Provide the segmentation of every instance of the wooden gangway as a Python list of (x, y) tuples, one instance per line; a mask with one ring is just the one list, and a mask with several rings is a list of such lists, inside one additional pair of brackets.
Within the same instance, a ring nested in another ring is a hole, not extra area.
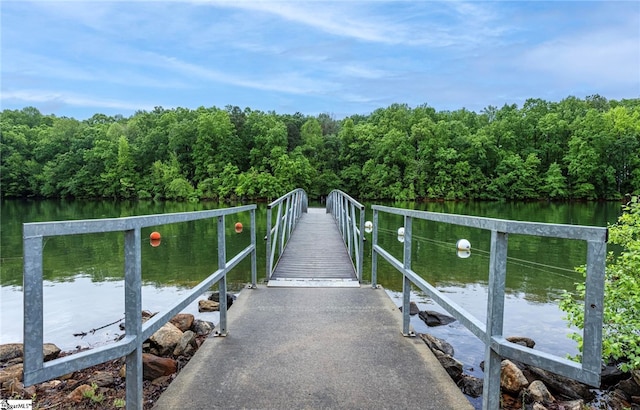
[(300, 218), (286, 248), (277, 264), (276, 268), (267, 285), (273, 287), (358, 287), (359, 283), (356, 276), (353, 263), (334, 219), (324, 208), (310, 208)]

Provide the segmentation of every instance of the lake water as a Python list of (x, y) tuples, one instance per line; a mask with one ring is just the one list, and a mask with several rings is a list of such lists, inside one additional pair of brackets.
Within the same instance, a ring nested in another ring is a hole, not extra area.
[[(64, 350), (102, 345), (120, 335), (117, 323), (83, 337), (74, 337), (74, 333), (87, 332), (124, 318), (123, 271), (123, 236), (117, 233), (67, 236), (46, 239), (44, 250), (45, 341), (55, 343)], [(566, 336), (570, 332), (557, 305), (560, 295), (583, 278), (573, 268), (586, 262), (586, 247), (580, 242), (511, 235), (509, 239), (509, 256), (507, 270), (505, 334), (531, 337), (537, 342), (536, 349), (562, 356), (577, 353), (575, 343)], [(1, 205), (0, 256), (0, 343), (22, 342), (22, 223), (61, 220), (103, 218), (212, 209), (220, 206), (216, 203), (129, 202), (89, 201), (43, 201), (3, 200)], [(413, 228), (414, 240), (413, 269), (454, 301), (484, 321), (486, 308), (490, 234), (482, 231), (415, 220)], [(166, 307), (166, 303), (204, 279), (217, 268), (216, 233), (215, 221), (200, 221), (156, 227), (163, 234), (160, 247), (151, 247), (147, 238), (152, 229), (143, 232), (142, 274), (143, 278), (142, 301), (144, 310), (159, 311)], [(388, 203), (384, 205), (432, 211), (527, 221), (602, 226), (615, 222), (621, 211), (620, 203), (498, 203), (494, 202), (462, 203)], [(455, 356), (464, 363), (467, 372), (481, 377), (479, 363), (483, 358), (483, 344), (456, 322), (439, 328), (428, 328), (416, 317), (411, 319), (416, 332), (427, 332), (448, 340), (456, 350)], [(402, 224), (402, 218), (386, 215), (380, 219), (379, 242), (401, 260), (402, 245), (397, 239), (397, 230)], [(397, 304), (401, 305), (402, 276), (380, 258), (378, 280)], [(228, 258), (250, 244), (249, 213), (236, 218), (246, 226), (242, 234), (232, 234), (235, 220), (226, 220), (228, 235)], [(258, 247), (258, 280), (265, 278), (265, 254), (266, 206), (260, 203), (256, 216)], [(232, 292), (237, 293), (250, 281), (250, 262), (244, 261), (230, 273), (228, 282)], [(461, 259), (456, 256), (455, 243), (463, 237), (471, 242), (472, 252), (471, 258)], [(411, 298), (424, 310), (444, 310), (416, 291)], [(371, 236), (365, 243), (364, 280), (371, 281)], [(217, 323), (217, 313), (198, 314), (196, 302), (185, 310)], [(367, 220), (372, 220), (372, 212), (367, 204)]]

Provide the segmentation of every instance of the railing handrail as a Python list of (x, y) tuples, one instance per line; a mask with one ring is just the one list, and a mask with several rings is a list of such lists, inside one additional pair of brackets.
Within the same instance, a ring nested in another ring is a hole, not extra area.
[[(301, 215), (307, 212), (308, 204), (308, 198), (306, 192), (301, 188), (297, 188), (284, 195), (267, 205), (266, 248), (266, 280), (269, 280), (277, 264), (275, 259), (276, 251), (278, 245), (278, 261), (281, 256), (294, 229)], [(272, 208), (277, 207), (275, 224), (273, 223), (272, 214)]]
[[(502, 358), (509, 358), (553, 372), (597, 387), (600, 383), (602, 344), (602, 327), (607, 228), (518, 221), (410, 210), (373, 205), (372, 286), (377, 288), (377, 255), (381, 256), (403, 274), (403, 334), (409, 335), (410, 290), (412, 282), (459, 321), (485, 344), (485, 380), (483, 390), (483, 409), (500, 408), (500, 374)], [(558, 356), (534, 350), (508, 342), (503, 334), (506, 268), (507, 262), (507, 237), (509, 233), (516, 234), (583, 240), (587, 242), (585, 312), (582, 362), (578, 363)], [(491, 231), (491, 251), (489, 267), (488, 299), (486, 323), (483, 323), (439, 291), (411, 269), (412, 229), (413, 218), (458, 225)], [(403, 261), (398, 260), (378, 244), (378, 226), (379, 212), (404, 216), (404, 238)]]
[[(227, 332), (227, 322), (226, 273), (251, 254), (252, 286), (256, 287), (256, 235), (255, 218), (256, 204), (230, 208), (192, 212), (100, 219), (29, 223), (23, 224), (24, 264), (24, 385), (31, 385), (115, 359), (126, 357), (126, 409), (142, 409), (143, 374), (142, 365), (142, 345), (151, 335), (213, 285), (219, 282), (220, 319), (217, 334), (224, 337)], [(43, 249), (45, 237), (121, 231), (125, 233), (124, 257), (125, 307), (125, 338), (115, 343), (45, 362), (42, 349), (44, 333), (43, 328)], [(141, 228), (190, 221), (200, 220), (217, 217), (218, 259), (218, 269), (197, 285), (187, 294), (183, 296), (168, 309), (142, 324), (141, 271)], [(251, 212), (251, 244), (227, 261), (224, 217), (242, 212)]]
[(341, 233), (353, 264), (359, 282), (362, 282), (363, 261), (364, 251), (364, 232), (365, 206), (341, 190), (332, 190), (327, 197), (326, 206), (327, 212), (332, 214)]

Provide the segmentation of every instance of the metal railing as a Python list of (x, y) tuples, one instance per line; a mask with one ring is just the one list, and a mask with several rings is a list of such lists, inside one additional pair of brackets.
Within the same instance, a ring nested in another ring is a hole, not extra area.
[[(224, 337), (227, 333), (227, 291), (226, 273), (251, 254), (252, 283), (256, 285), (256, 240), (255, 216), (256, 204), (234, 208), (170, 214), (104, 219), (35, 223), (23, 224), (24, 263), (24, 385), (31, 385), (115, 359), (126, 357), (126, 409), (143, 409), (143, 395), (142, 343), (151, 335), (213, 285), (219, 282), (220, 322), (216, 334)], [(125, 337), (118, 342), (53, 360), (45, 363), (43, 355), (43, 246), (45, 237), (107, 232), (124, 232)], [(197, 285), (167, 310), (156, 315), (143, 324), (141, 318), (142, 307), (141, 228), (212, 218), (217, 218), (218, 269)], [(227, 261), (224, 219), (226, 215), (233, 215), (242, 212), (251, 212), (251, 244)]]
[[(306, 192), (302, 189), (298, 188), (284, 195), (267, 205), (266, 249), (266, 279), (269, 280), (274, 270), (277, 262), (276, 257), (281, 257), (287, 242), (301, 215), (307, 212), (308, 200)], [(275, 223), (274, 222), (272, 210), (276, 206)]]
[(353, 263), (359, 283), (362, 282), (364, 244), (364, 233), (365, 206), (360, 203), (345, 193), (339, 190), (334, 190), (327, 196), (326, 206), (327, 212), (332, 214), (340, 231)]
[[(483, 390), (483, 409), (496, 409), (500, 408), (500, 375), (502, 358), (509, 358), (553, 372), (597, 387), (600, 383), (602, 343), (602, 331), (606, 245), (608, 232), (606, 228), (514, 221), (392, 208), (383, 206), (373, 206), (372, 285), (377, 288), (377, 255), (381, 256), (403, 274), (403, 334), (409, 335), (410, 292), (412, 283), (424, 292), (459, 321), (485, 344), (485, 380)], [(578, 363), (565, 358), (534, 350), (508, 342), (503, 334), (508, 238), (509, 233), (514, 234), (581, 240), (587, 243), (585, 309), (582, 362)], [(491, 232), (491, 251), (490, 255), (487, 312), (486, 324), (481, 322), (418, 275), (411, 268), (412, 236), (412, 223), (413, 219), (419, 219), (487, 230)], [(378, 244), (378, 220), (380, 212), (404, 216), (404, 239), (403, 260), (399, 261)]]

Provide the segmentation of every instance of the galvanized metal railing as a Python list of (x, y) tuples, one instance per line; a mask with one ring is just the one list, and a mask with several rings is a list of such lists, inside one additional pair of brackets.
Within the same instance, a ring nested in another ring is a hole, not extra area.
[(364, 244), (364, 233), (365, 206), (361, 204), (347, 194), (339, 190), (334, 190), (327, 196), (326, 206), (327, 212), (332, 214), (341, 233), (344, 241), (354, 265), (358, 281), (362, 282)]
[[(126, 357), (126, 409), (143, 409), (143, 396), (142, 343), (163, 325), (213, 285), (219, 283), (220, 299), (220, 322), (216, 334), (222, 336), (227, 335), (227, 289), (226, 274), (247, 256), (251, 255), (252, 285), (256, 286), (256, 241), (255, 216), (256, 204), (234, 208), (170, 214), (104, 219), (35, 223), (23, 224), (24, 263), (24, 385), (31, 385), (115, 359)], [(118, 342), (50, 361), (44, 363), (43, 352), (43, 244), (46, 237), (80, 234), (101, 233), (107, 232), (124, 232), (125, 337)], [(217, 218), (218, 269), (165, 311), (158, 314), (143, 324), (141, 318), (142, 307), (141, 286), (141, 228), (213, 218)], [(224, 216), (237, 214), (242, 212), (251, 212), (251, 244), (227, 261)]]
[[(604, 286), (607, 233), (607, 228), (513, 221), (392, 208), (383, 206), (373, 206), (372, 285), (377, 288), (377, 255), (381, 256), (404, 275), (403, 288), (403, 334), (411, 335), (409, 328), (410, 294), (411, 284), (415, 285), (458, 320), (485, 344), (485, 359), (483, 397), (483, 408), (489, 410), (500, 408), (500, 378), (502, 358), (510, 358), (597, 387), (600, 383)], [(534, 350), (508, 342), (503, 334), (503, 330), (508, 242), (508, 234), (516, 234), (579, 240), (585, 241), (587, 245), (585, 310), (582, 363), (573, 362), (565, 358)], [(489, 281), (486, 324), (481, 322), (418, 275), (411, 268), (412, 238), (412, 223), (413, 219), (419, 219), (487, 230), (491, 232), (491, 250), (489, 266)], [(404, 216), (404, 239), (403, 260), (399, 261), (378, 244), (378, 222), (380, 212)]]
[[(308, 200), (306, 192), (302, 189), (298, 188), (284, 195), (271, 203), (267, 207), (266, 248), (267, 252), (266, 259), (266, 279), (269, 280), (272, 274), (275, 269), (276, 257), (280, 258), (289, 239), (301, 215), (307, 212)], [(275, 222), (274, 222), (272, 210), (276, 207)]]

